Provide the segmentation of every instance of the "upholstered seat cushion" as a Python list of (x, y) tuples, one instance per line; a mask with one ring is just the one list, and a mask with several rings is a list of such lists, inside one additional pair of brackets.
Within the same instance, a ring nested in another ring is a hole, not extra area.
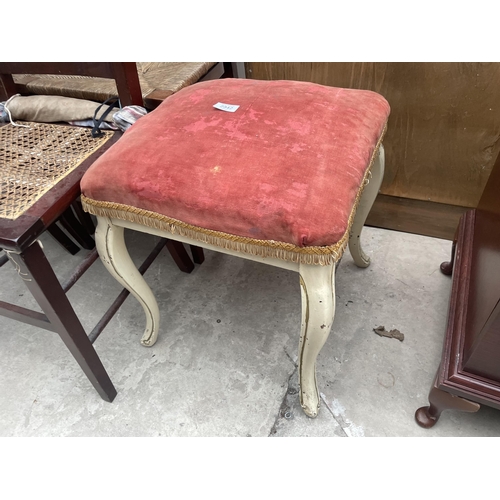
[[(306, 82), (224, 79), (194, 84), (167, 98), (159, 107), (132, 126), (117, 143), (92, 165), (82, 180), (81, 186), (87, 208), (97, 213), (92, 207), (110, 207), (112, 202), (129, 211), (145, 210), (191, 226), (257, 240), (272, 240), (300, 247), (333, 245), (345, 235), (353, 208), (368, 169), (383, 134), (390, 111), (388, 103), (381, 95), (370, 91), (334, 88)], [(213, 108), (218, 102), (240, 106), (234, 113)]]

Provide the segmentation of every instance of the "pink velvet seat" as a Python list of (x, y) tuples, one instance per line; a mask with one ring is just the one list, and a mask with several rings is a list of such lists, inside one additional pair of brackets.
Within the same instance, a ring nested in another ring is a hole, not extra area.
[[(102, 261), (113, 276), (133, 293), (143, 306), (147, 322), (141, 342), (148, 347), (155, 343), (159, 329), (159, 308), (150, 288), (135, 267), (125, 247), (123, 232), (125, 228), (146, 232), (299, 272), (302, 300), (302, 318), (298, 362), (301, 406), (309, 417), (316, 417), (320, 404), (315, 369), (317, 356), (329, 334), (335, 311), (335, 267), (348, 243), (355, 265), (366, 268), (371, 261), (360, 249), (361, 230), (382, 182), (384, 166), (382, 140), (389, 114), (389, 105), (381, 95), (370, 91), (333, 88), (305, 82), (226, 79), (195, 84), (166, 99), (157, 109), (134, 124), (114, 146), (93, 163), (82, 179), (82, 202), (86, 210), (97, 216), (96, 244)], [(239, 106), (233, 113), (214, 107), (217, 103)]]
[[(288, 251), (306, 247), (332, 247), (345, 237), (353, 208), (371, 160), (383, 134), (390, 108), (383, 97), (375, 92), (332, 88), (304, 82), (227, 79), (195, 84), (173, 95), (125, 134), (121, 141), (88, 170), (81, 185), (87, 208), (98, 214), (112, 202), (131, 218), (139, 209), (148, 211), (153, 219), (179, 225), (179, 221), (196, 233), (200, 228), (217, 232), (222, 239), (227, 235), (238, 236), (242, 244), (255, 244), (254, 240), (284, 243)], [(213, 107), (218, 102), (240, 105), (236, 112), (226, 112)]]

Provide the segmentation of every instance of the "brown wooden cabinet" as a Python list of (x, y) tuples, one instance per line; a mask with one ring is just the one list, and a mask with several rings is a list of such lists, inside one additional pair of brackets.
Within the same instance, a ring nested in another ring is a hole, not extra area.
[(446, 274), (453, 273), (453, 279), (447, 328), (440, 367), (429, 395), (429, 406), (417, 409), (415, 417), (421, 427), (432, 427), (437, 421), (442, 411), (448, 409), (456, 409), (464, 411), (477, 411), (482, 403), (500, 410), (500, 155), (496, 161), (477, 208), (466, 212), (460, 221), (453, 247), (451, 262), (442, 264), (440, 269)]

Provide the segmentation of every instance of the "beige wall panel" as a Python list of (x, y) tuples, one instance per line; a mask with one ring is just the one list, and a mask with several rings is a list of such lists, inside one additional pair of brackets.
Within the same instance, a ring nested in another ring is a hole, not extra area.
[(262, 63), (246, 63), (248, 77), (259, 79), (293, 79), (340, 87), (369, 89), (381, 93), (389, 102), (392, 110), (385, 141), (386, 155), (386, 174), (381, 191), (385, 195), (470, 207), (476, 206), (500, 149), (500, 63)]

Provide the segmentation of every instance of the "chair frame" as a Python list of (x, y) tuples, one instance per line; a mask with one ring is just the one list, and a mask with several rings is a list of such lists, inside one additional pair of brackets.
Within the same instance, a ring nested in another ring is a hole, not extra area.
[[(173, 239), (191, 245), (198, 245), (204, 248), (298, 272), (301, 290), (302, 310), (301, 331), (299, 345), (298, 367), (300, 391), (300, 403), (306, 415), (313, 418), (317, 416), (320, 404), (320, 396), (316, 380), (316, 359), (328, 337), (333, 323), (335, 308), (335, 273), (336, 263), (323, 266), (289, 262), (284, 260), (256, 256), (214, 246), (183, 236), (144, 226), (140, 224), (119, 219), (97, 216), (98, 222), (96, 232), (96, 245), (101, 259), (108, 270), (120, 283), (134, 295), (143, 307), (146, 317), (146, 326), (141, 342), (144, 346), (153, 346), (159, 334), (160, 316), (158, 304), (148, 284), (136, 268), (127, 250), (124, 239), (124, 228)], [(356, 266), (363, 268), (368, 267), (370, 260), (361, 248), (360, 237), (362, 229), (382, 183), (384, 172), (384, 150), (382, 144), (371, 169), (371, 177), (363, 191), (349, 235), (348, 245)]]
[[(87, 335), (66, 295), (68, 291), (98, 257), (96, 248), (91, 252), (64, 283), (60, 283), (45, 255), (38, 239), (46, 230), (53, 233), (56, 221), (61, 220), (71, 226), (71, 218), (68, 213), (80, 194), (80, 179), (93, 162), (113, 145), (121, 136), (121, 132), (116, 132), (106, 143), (46, 193), (23, 214), (14, 220), (0, 218), (0, 246), (42, 309), (42, 313), (0, 300), (0, 315), (58, 333), (69, 350), (101, 397), (110, 403), (117, 393), (101, 361), (92, 345), (128, 295), (128, 291), (123, 291), (113, 303), (93, 330)], [(116, 80), (122, 105), (142, 104), (142, 97), (135, 63), (0, 63), (0, 80), (8, 96), (18, 92), (11, 75), (16, 73), (79, 74), (112, 78)], [(162, 239), (141, 267), (141, 273), (146, 270), (163, 247), (167, 247), (181, 271), (189, 272), (195, 267), (183, 246), (169, 240)], [(192, 249), (194, 262), (199, 263), (203, 262), (203, 252), (197, 247)], [(0, 259), (0, 266), (7, 262), (5, 257)]]
[[(12, 74), (26, 74), (26, 64), (30, 64), (30, 70), (28, 74), (48, 74), (81, 75), (115, 79), (122, 106), (137, 104), (144, 106), (149, 110), (156, 108), (163, 100), (170, 96), (174, 92), (163, 90), (155, 90), (143, 97), (137, 73), (137, 67), (135, 62), (82, 63), (56, 63), (37, 62), (33, 63), (17, 63), (0, 63), (0, 79), (4, 88), (0, 85), (0, 100), (6, 100), (8, 96), (19, 93), (20, 87), (14, 82)], [(199, 81), (205, 81), (227, 77), (246, 78), (244, 62), (219, 62), (206, 73)]]
[(143, 101), (139, 79), (137, 72), (137, 67), (135, 62), (69, 62), (63, 63), (41, 62), (32, 62), (26, 63), (10, 62), (6, 63), (2, 62), (0, 65), (0, 79), (3, 85), (5, 93), (3, 96), (0, 91), (0, 98), (8, 97), (18, 93), (18, 88), (13, 79), (12, 74), (50, 74), (73, 75), (82, 75), (94, 77), (111, 78), (115, 80), (119, 97), (122, 106), (137, 105), (143, 105)]
[(0, 219), (0, 246), (11, 261), (42, 310), (43, 314), (12, 304), (0, 301), (0, 315), (52, 331), (58, 333), (101, 397), (107, 401), (112, 401), (116, 395), (116, 391), (98, 356), (66, 296), (66, 291), (56, 277), (53, 270), (42, 249), (38, 239), (70, 206), (80, 194), (79, 182), (87, 168), (118, 139), (119, 135), (115, 134), (104, 146), (88, 158), (35, 203), (22, 215), (14, 220)]

